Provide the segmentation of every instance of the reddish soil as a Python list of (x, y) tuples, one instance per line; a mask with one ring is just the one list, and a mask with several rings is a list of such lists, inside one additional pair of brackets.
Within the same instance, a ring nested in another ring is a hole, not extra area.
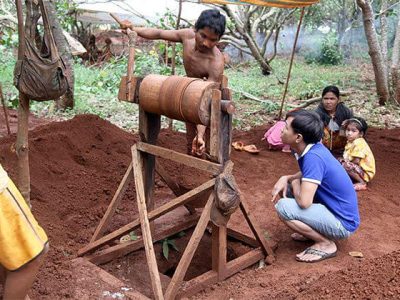
[[(400, 169), (400, 129), (370, 129), (367, 137), (377, 161), (377, 174), (367, 191), (359, 193), (360, 214), (362, 219), (360, 228), (350, 239), (338, 243), (338, 257), (315, 264), (296, 263), (294, 256), (310, 244), (291, 241), (289, 230), (279, 220), (270, 201), (271, 188), (279, 176), (296, 171), (296, 162), (290, 154), (268, 151), (260, 140), (266, 128), (259, 127), (247, 132), (235, 132), (233, 139), (256, 144), (262, 151), (257, 155), (232, 150), (236, 179), (262, 229), (278, 242), (277, 259), (273, 265), (260, 269), (255, 266), (247, 269), (218, 284), (212, 286), (193, 297), (197, 299), (256, 299), (275, 298), (284, 299), (305, 298), (310, 299), (387, 298), (398, 299), (400, 295), (400, 201), (398, 194), (400, 179), (396, 174)], [(80, 248), (87, 244), (106, 209), (125, 172), (130, 160), (130, 146), (136, 142), (136, 137), (95, 116), (83, 115), (68, 121), (48, 124), (30, 131), (30, 158), (33, 213), (49, 235), (51, 250), (30, 295), (32, 299), (73, 299), (94, 299), (96, 285), (87, 284), (87, 290), (76, 291), (75, 269), (70, 262)], [(131, 184), (118, 210), (110, 230), (114, 229), (133, 220), (136, 209), (135, 191)], [(188, 187), (192, 187), (207, 179), (206, 175), (168, 163), (164, 165), (176, 179)], [(15, 141), (15, 136), (0, 138), (0, 162), (15, 180), (16, 158), (11, 146)], [(121, 269), (128, 269), (135, 254), (143, 263), (143, 254), (137, 253), (108, 264), (104, 268), (127, 284), (132, 282)], [(185, 148), (185, 136), (180, 133), (164, 131), (160, 134), (159, 145), (183, 152)], [(157, 178), (156, 183), (156, 205), (165, 202), (172, 195), (168, 188)], [(239, 213), (234, 213), (229, 226), (244, 232), (249, 232), (246, 223)], [(349, 251), (360, 251), (365, 255), (362, 259), (351, 257)], [(146, 272), (146, 266), (142, 263), (141, 268), (129, 270), (135, 274)], [(156, 250), (160, 253), (160, 245), (156, 243)], [(179, 239), (176, 246), (182, 248)], [(170, 256), (176, 255), (171, 249)]]
[[(10, 129), (11, 134), (15, 133), (17, 132), (18, 122), (18, 113), (16, 110), (12, 109), (7, 109), (7, 112)], [(35, 117), (33, 114), (30, 114), (29, 119), (29, 127), (31, 130), (38, 126), (46, 124), (50, 122), (49, 120), (44, 119)], [(7, 125), (6, 124), (3, 107), (1, 105), (0, 108), (0, 138), (8, 135)]]

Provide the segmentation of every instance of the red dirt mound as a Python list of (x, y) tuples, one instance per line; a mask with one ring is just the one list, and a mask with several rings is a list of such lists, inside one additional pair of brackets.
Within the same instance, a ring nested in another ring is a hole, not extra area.
[[(248, 132), (235, 132), (234, 139), (243, 141), (247, 144), (254, 144), (262, 151), (257, 155), (232, 150), (232, 159), (235, 164), (234, 174), (239, 185), (261, 227), (279, 243), (276, 264), (262, 269), (250, 268), (198, 294), (195, 298), (207, 299), (252, 298), (256, 299), (275, 298), (292, 299), (297, 297), (304, 298), (346, 298), (353, 297), (400, 298), (398, 275), (400, 247), (399, 229), (400, 203), (398, 195), (400, 180), (396, 173), (400, 168), (400, 129), (385, 130), (371, 129), (367, 137), (377, 161), (377, 174), (367, 191), (358, 193), (362, 221), (360, 229), (349, 239), (338, 244), (339, 252), (337, 257), (317, 264), (303, 264), (295, 261), (294, 256), (308, 245), (290, 240), (290, 232), (278, 219), (270, 201), (271, 188), (279, 176), (296, 171), (296, 162), (290, 154), (268, 151), (261, 139), (266, 128), (256, 128)], [(123, 131), (110, 123), (92, 115), (81, 115), (69, 121), (48, 124), (30, 131), (30, 158), (33, 212), (50, 237), (51, 250), (31, 293), (31, 299), (50, 299), (73, 298), (76, 293), (69, 261), (76, 256), (77, 250), (88, 242), (106, 209), (125, 172), (130, 160), (130, 148), (136, 141), (138, 137)], [(122, 204), (118, 209), (111, 229), (131, 221), (136, 213), (135, 190), (130, 185)], [(11, 150), (16, 136), (0, 138), (0, 162), (15, 180), (16, 155)], [(206, 180), (206, 175), (168, 163), (166, 167), (176, 179), (190, 187)], [(181, 133), (162, 131), (158, 143), (164, 147), (185, 152), (185, 136)], [(244, 232), (249, 232), (244, 220), (236, 213), (230, 221), (230, 226)], [(172, 193), (158, 180), (156, 195), (164, 198)], [(356, 259), (348, 255), (348, 251), (361, 251), (366, 259)]]

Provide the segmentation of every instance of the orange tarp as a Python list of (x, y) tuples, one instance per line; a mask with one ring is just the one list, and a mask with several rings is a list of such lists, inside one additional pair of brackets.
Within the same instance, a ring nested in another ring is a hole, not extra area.
[(201, 0), (199, 1), (203, 3), (214, 4), (250, 4), (262, 6), (267, 6), (283, 8), (292, 8), (308, 6), (319, 2), (319, 0)]

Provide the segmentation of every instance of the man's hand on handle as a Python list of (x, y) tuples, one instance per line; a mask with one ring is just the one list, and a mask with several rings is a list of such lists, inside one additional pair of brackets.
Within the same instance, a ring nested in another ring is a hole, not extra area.
[(191, 149), (192, 154), (198, 156), (202, 156), (204, 153), (206, 148), (205, 146), (205, 142), (203, 138), (204, 137), (199, 137), (197, 134), (196, 136), (193, 140), (192, 145), (192, 151)]

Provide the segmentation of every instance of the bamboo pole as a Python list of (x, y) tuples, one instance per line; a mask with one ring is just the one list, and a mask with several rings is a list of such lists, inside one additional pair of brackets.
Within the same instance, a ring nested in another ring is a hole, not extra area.
[(304, 6), (301, 11), (301, 13), (297, 29), (295, 39), (293, 46), (289, 68), (288, 73), (286, 80), (284, 91), (282, 98), (282, 100), (278, 117), (278, 119), (281, 119), (282, 115), (282, 112), (285, 100), (287, 93), (289, 83), (290, 79), (291, 73), (294, 57), (295, 51), (297, 44), (299, 34), (303, 18), (305, 10)]

